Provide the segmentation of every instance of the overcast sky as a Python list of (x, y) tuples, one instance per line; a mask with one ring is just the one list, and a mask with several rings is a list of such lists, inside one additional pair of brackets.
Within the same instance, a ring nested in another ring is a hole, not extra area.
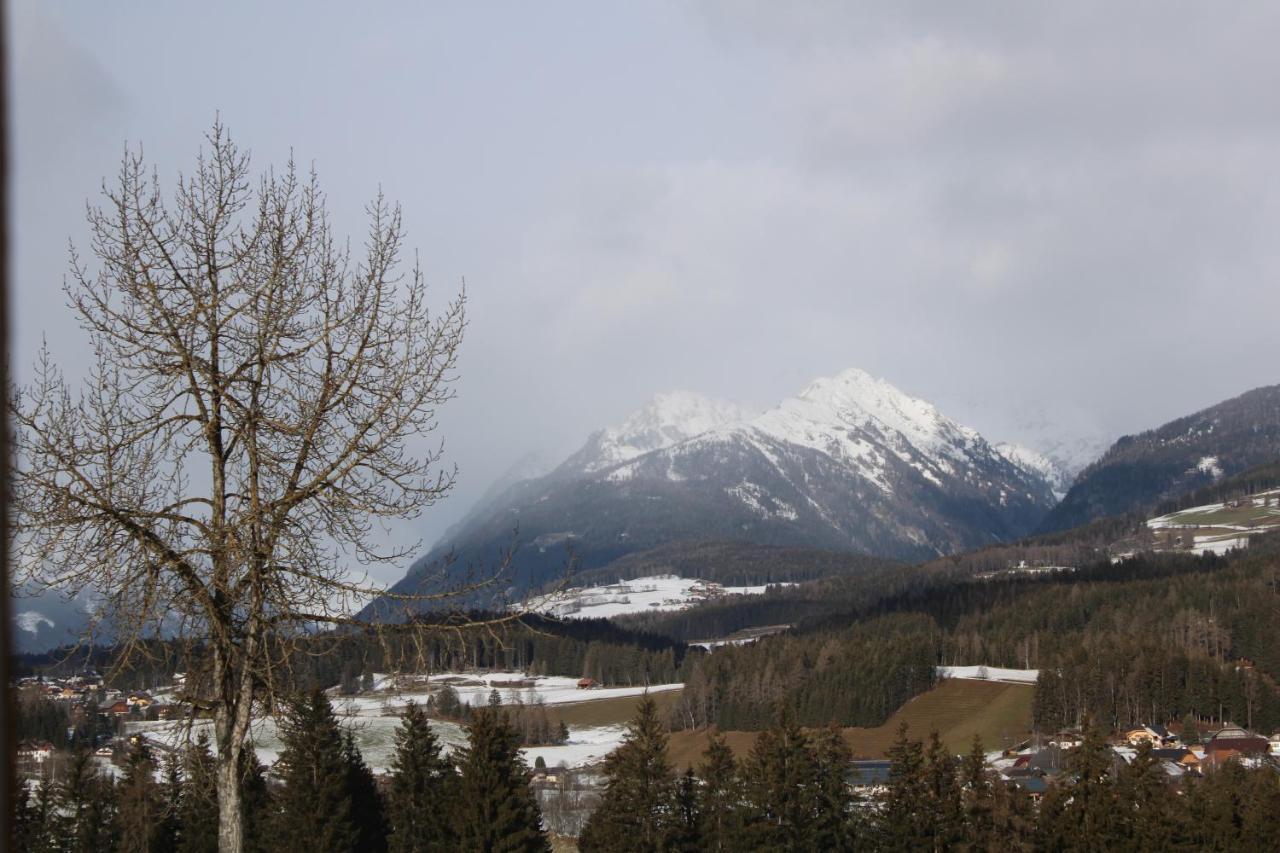
[(531, 452), (562, 453), (660, 391), (681, 387), (762, 407), (799, 390), (809, 379), (859, 365), (998, 439), (1032, 437), (1045, 420), (1068, 434), (1119, 436), (1280, 379), (1280, 209), (1280, 6), (1266, 3), (991, 3), (561, 2), (462, 3), (18, 2), (9, 3), (14, 121), (15, 357), (21, 369), (44, 333), (73, 373), (87, 356), (59, 294), (69, 239), (84, 245), (84, 204), (116, 166), (125, 143), (140, 143), (166, 180), (190, 163), (216, 111), (262, 168), (289, 156), (317, 165), (337, 223), (356, 234), (363, 205), (379, 187), (403, 204), (411, 238), (442, 301), (465, 276), (472, 301), (459, 394), (442, 427), (461, 479), (455, 496), (412, 528), (430, 541), (515, 461)]

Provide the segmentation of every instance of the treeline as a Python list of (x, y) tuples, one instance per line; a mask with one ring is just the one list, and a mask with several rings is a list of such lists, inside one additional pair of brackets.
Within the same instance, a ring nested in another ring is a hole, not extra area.
[[(356, 748), (352, 733), (338, 722), (324, 693), (315, 692), (293, 703), (279, 728), (283, 749), (269, 778), (249, 749), (241, 774), (246, 824), (246, 849), (258, 853), (418, 853), (459, 850), (550, 851), (517, 742), (517, 734), (501, 709), (487, 708), (474, 714), (468, 732), (468, 746), (446, 758), (423, 711), (410, 705), (397, 731), (390, 775), (378, 782)], [(118, 782), (97, 770), (88, 751), (76, 752), (68, 771), (57, 782), (45, 777), (34, 790), (20, 788), (11, 849), (47, 853), (111, 853), (117, 851), (150, 851), (154, 853), (215, 853), (218, 849), (214, 759), (203, 733), (192, 746), (158, 760), (143, 740), (134, 746)]]
[[(315, 639), (311, 645), (324, 647), (324, 654), (315, 654), (314, 648), (305, 648), (294, 657), (295, 690), (339, 684), (345, 670), (418, 673), (484, 670), (523, 671), (533, 675), (554, 675), (592, 678), (604, 685), (632, 686), (680, 681), (690, 650), (682, 643), (647, 632), (622, 628), (602, 619), (560, 621), (533, 615), (491, 630), (451, 629), (432, 630), (429, 624), (412, 629)], [(480, 622), (486, 614), (471, 614), (468, 618)]]
[(753, 586), (787, 582), (800, 582), (834, 576), (852, 576), (903, 565), (897, 561), (879, 557), (813, 548), (785, 547), (742, 542), (693, 541), (671, 543), (621, 557), (605, 566), (579, 573), (571, 581), (576, 586), (590, 586), (612, 583), (618, 580), (665, 574), (670, 574), (716, 582), (726, 586)]
[(848, 783), (858, 779), (839, 731), (831, 728), (805, 731), (785, 709), (776, 724), (760, 734), (750, 754), (739, 763), (723, 739), (714, 735), (699, 767), (677, 776), (667, 753), (666, 736), (652, 703), (643, 702), (622, 746), (606, 760), (606, 793), (580, 836), (581, 851), (793, 851), (1036, 850), (1059, 851), (1140, 850), (1271, 850), (1280, 834), (1280, 776), (1268, 768), (1249, 771), (1232, 762), (1202, 778), (1172, 783), (1147, 745), (1129, 765), (1116, 759), (1098, 728), (1089, 725), (1083, 746), (1069, 755), (1067, 771), (1055, 780), (1038, 808), (1021, 788), (1007, 784), (986, 767), (982, 744), (976, 737), (968, 754), (959, 760), (944, 749), (935, 732), (926, 743), (910, 739), (904, 725), (889, 752), (889, 770), (877, 794), (861, 797)]
[[(630, 686), (681, 681), (691, 652), (683, 643), (653, 633), (619, 626), (602, 619), (558, 621), (533, 614), (489, 630), (467, 628), (468, 623), (483, 621), (496, 615), (479, 612), (442, 617), (435, 623), (424, 617), (414, 626), (384, 626), (364, 632), (332, 632), (289, 640), (286, 664), (277, 668), (275, 689), (284, 693), (339, 686), (350, 693), (374, 672), (437, 672), (481, 669), (524, 670), (531, 674), (591, 677), (602, 684)], [(18, 675), (69, 675), (89, 670), (109, 673), (107, 685), (118, 689), (150, 689), (170, 683), (173, 672), (186, 672), (189, 693), (198, 694), (207, 671), (207, 657), (201, 644), (183, 645), (164, 640), (148, 640), (131, 648), (128, 660), (120, 660), (121, 649), (99, 646), (19, 656), (14, 663)]]
[[(559, 745), (568, 741), (569, 733), (564, 721), (553, 721), (541, 697), (527, 704), (518, 698), (515, 702), (504, 707), (509, 724), (517, 734), (519, 746)], [(452, 686), (446, 685), (430, 694), (424, 707), (437, 717), (461, 723), (470, 723), (478, 713), (484, 713), (486, 708), (477, 708), (461, 701), (456, 690)], [(495, 688), (488, 697), (488, 707), (496, 707), (502, 704), (501, 694)]]

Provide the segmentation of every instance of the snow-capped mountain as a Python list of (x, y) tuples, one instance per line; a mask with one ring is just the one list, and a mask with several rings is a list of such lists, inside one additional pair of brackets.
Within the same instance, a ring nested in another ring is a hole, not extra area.
[(523, 546), (515, 561), (521, 584), (537, 585), (563, 568), (565, 544), (571, 544), (582, 568), (594, 568), (625, 554), (678, 540), (726, 540), (826, 548), (905, 558), (922, 558), (1018, 537), (1035, 527), (1055, 501), (1050, 483), (1036, 468), (1003, 454), (972, 429), (947, 418), (931, 405), (857, 369), (813, 382), (801, 392), (754, 418), (735, 406), (686, 393), (661, 395), (618, 427), (598, 431), (551, 475), (516, 485), (465, 520), (395, 588), (405, 592), (450, 549), (464, 562), (479, 562), (499, 549), (516, 525)]
[(603, 429), (591, 435), (584, 446), (564, 462), (556, 471), (561, 475), (576, 476), (587, 475), (610, 468), (650, 452), (666, 448), (743, 419), (747, 415), (742, 408), (731, 402), (711, 398), (687, 391), (659, 393), (643, 407), (629, 416), (622, 425)]

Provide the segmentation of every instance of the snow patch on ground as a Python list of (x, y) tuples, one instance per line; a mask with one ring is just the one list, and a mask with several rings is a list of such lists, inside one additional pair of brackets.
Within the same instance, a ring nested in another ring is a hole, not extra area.
[(444, 673), (428, 676), (410, 677), (384, 682), (386, 687), (371, 694), (349, 697), (332, 697), (336, 711), (356, 716), (398, 715), (409, 701), (425, 703), (431, 692), (447, 685), (453, 687), (462, 702), (477, 706), (486, 704), (492, 691), (497, 689), (504, 704), (542, 704), (551, 705), (630, 696), (683, 689), (681, 683), (580, 689), (576, 678), (560, 676), (529, 676), (522, 672), (464, 673)]
[[(389, 771), (395, 748), (394, 736), (406, 705), (411, 701), (424, 705), (432, 690), (448, 684), (456, 690), (462, 702), (477, 706), (486, 705), (491, 691), (497, 688), (504, 704), (541, 702), (552, 705), (655, 693), (683, 689), (682, 683), (584, 690), (577, 687), (577, 679), (560, 676), (530, 676), (522, 671), (474, 673), (442, 673), (430, 676), (401, 676), (374, 674), (374, 693), (350, 697), (332, 696), (333, 706), (342, 723), (351, 729), (364, 760), (376, 774)], [(569, 727), (569, 741), (564, 745), (521, 748), (521, 752), (530, 766), (541, 755), (549, 767), (579, 767), (599, 762), (621, 743), (626, 730), (624, 725)], [(212, 722), (208, 719), (126, 723), (126, 734), (139, 733), (165, 751), (179, 749), (195, 741), (202, 729), (212, 738)], [(269, 768), (278, 759), (283, 748), (276, 719), (268, 717), (255, 719), (250, 730), (254, 749), (260, 761)], [(466, 728), (451, 722), (431, 719), (430, 725), (447, 752), (467, 745)], [(502, 685), (519, 682), (530, 686), (515, 688)]]
[(1208, 474), (1216, 479), (1223, 475), (1223, 469), (1218, 465), (1219, 461), (1217, 456), (1207, 456), (1200, 459), (1195, 468), (1201, 472)]
[[(728, 595), (747, 595), (764, 594), (769, 585), (728, 587), (708, 581), (684, 578), (674, 575), (663, 575), (639, 578), (608, 585), (583, 588), (572, 588), (532, 599), (523, 606), (533, 611), (560, 618), (609, 618), (634, 613), (679, 610)], [(785, 515), (786, 510), (795, 511), (785, 504), (778, 514)]]
[(964, 679), (1029, 684), (1034, 684), (1038, 677), (1040, 670), (1030, 669), (1013, 669), (990, 667), (983, 665), (975, 666), (941, 666), (937, 667), (938, 678)]

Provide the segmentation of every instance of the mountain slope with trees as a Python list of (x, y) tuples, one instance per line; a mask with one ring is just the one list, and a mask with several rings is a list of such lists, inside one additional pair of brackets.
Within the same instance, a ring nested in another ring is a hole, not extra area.
[(1280, 459), (1280, 385), (1259, 388), (1141, 434), (1122, 437), (1097, 461), (1082, 471), (1065, 497), (1038, 526), (1041, 533), (1073, 528), (1099, 518), (1154, 508), (1157, 504), (1212, 484), (1217, 480)]

